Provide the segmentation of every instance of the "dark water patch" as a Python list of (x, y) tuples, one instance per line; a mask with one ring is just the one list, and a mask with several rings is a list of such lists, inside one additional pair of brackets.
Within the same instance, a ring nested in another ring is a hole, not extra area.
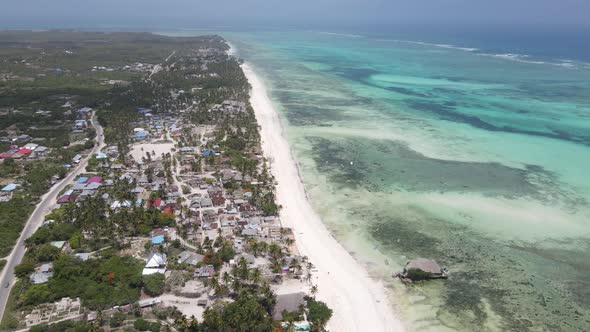
[[(590, 308), (590, 239), (570, 239), (566, 245), (569, 248), (560, 248), (558, 243), (549, 242), (556, 245), (553, 247), (539, 247), (539, 244), (533, 245), (512, 245), (511, 248), (536, 256), (540, 259), (546, 260), (552, 266), (559, 265), (559, 269), (550, 271), (556, 271), (550, 276), (555, 279), (555, 283), (560, 284), (572, 294), (572, 299), (576, 301), (579, 305)], [(573, 243), (577, 243), (579, 248), (577, 251), (570, 248)]]
[(388, 87), (384, 89), (398, 93), (410, 96), (425, 98), (429, 98), (433, 96), (432, 95), (425, 93), (419, 92), (414, 90), (398, 87)]
[(404, 101), (406, 105), (415, 110), (424, 111), (435, 114), (444, 120), (468, 124), (474, 127), (488, 131), (512, 133), (551, 138), (582, 144), (590, 146), (590, 137), (586, 136), (574, 136), (564, 131), (557, 131), (555, 130), (548, 132), (529, 130), (508, 126), (498, 126), (485, 121), (476, 116), (465, 114), (455, 110), (455, 108), (436, 103), (419, 100), (408, 99)]
[(387, 192), (394, 190), (449, 192), (477, 192), (489, 195), (500, 195), (508, 197), (534, 195), (539, 188), (527, 181), (528, 173), (535, 170), (523, 170), (509, 167), (496, 163), (480, 163), (442, 160), (427, 157), (412, 150), (402, 143), (394, 141), (359, 139), (328, 139), (316, 137), (307, 137), (313, 147), (313, 156), (321, 172), (330, 176), (333, 182), (344, 186), (361, 187), (367, 190)]
[(283, 104), (286, 112), (285, 113), (290, 125), (297, 126), (318, 126), (325, 125), (339, 121), (350, 119), (350, 117), (343, 114), (339, 111), (331, 108), (325, 108), (302, 104)]
[(382, 72), (372, 69), (368, 68), (348, 67), (334, 67), (329, 72), (340, 77), (353, 81), (358, 82), (364, 82), (373, 75), (379, 74)]
[[(590, 319), (590, 305), (577, 300), (578, 295), (564, 287), (573, 279), (580, 286), (588, 282), (580, 275), (572, 276), (572, 269), (560, 264), (560, 260), (575, 253), (552, 251), (546, 252), (531, 244), (526, 249), (479, 234), (466, 227), (435, 218), (420, 210), (391, 206), (387, 210), (382, 206), (363, 206), (354, 204), (349, 208), (355, 212), (351, 215), (366, 220), (369, 233), (379, 245), (380, 251), (389, 254), (390, 258), (403, 265), (405, 261), (400, 255), (410, 258), (425, 257), (437, 260), (440, 264), (449, 268), (451, 272), (448, 280), (415, 284), (410, 292), (424, 290), (433, 287), (439, 288), (444, 305), (438, 306), (438, 314), (441, 324), (464, 331), (488, 329), (489, 309), (502, 318), (499, 329), (513, 331), (570, 331), (584, 331)], [(587, 265), (581, 262), (587, 253), (586, 250), (576, 265)], [(563, 282), (555, 280), (568, 280)]]
[(465, 91), (462, 91), (454, 89), (444, 88), (440, 87), (430, 88), (431, 93), (444, 96), (466, 96), (470, 94)]

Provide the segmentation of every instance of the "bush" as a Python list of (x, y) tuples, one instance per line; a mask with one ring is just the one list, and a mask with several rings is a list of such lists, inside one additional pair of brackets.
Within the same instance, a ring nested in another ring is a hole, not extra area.
[(144, 289), (145, 293), (151, 296), (156, 296), (161, 295), (164, 291), (165, 283), (165, 279), (164, 275), (160, 273), (155, 273), (157, 274), (147, 275), (142, 277), (143, 281)]
[(14, 271), (16, 276), (19, 278), (25, 278), (27, 277), (34, 272), (34, 265), (32, 261), (27, 260), (16, 266)]
[(160, 324), (158, 323), (151, 323), (147, 321), (142, 318), (140, 318), (134, 322), (134, 328), (139, 331), (144, 331), (159, 332), (160, 330)]
[(127, 315), (123, 313), (119, 312), (115, 312), (110, 319), (110, 324), (108, 324), (112, 327), (120, 327), (127, 317)]
[(306, 298), (307, 302), (308, 314), (308, 319), (312, 325), (312, 331), (323, 331), (325, 326), (331, 317), (333, 312), (325, 303), (321, 301), (317, 301), (312, 298)]

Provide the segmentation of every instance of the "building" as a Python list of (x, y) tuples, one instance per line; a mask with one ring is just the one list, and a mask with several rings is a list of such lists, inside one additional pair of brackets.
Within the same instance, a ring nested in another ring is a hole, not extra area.
[(142, 275), (149, 275), (153, 274), (158, 273), (164, 274), (166, 272), (167, 258), (165, 254), (159, 253), (152, 253), (148, 258), (147, 262), (142, 272)]
[(306, 294), (302, 292), (298, 292), (296, 293), (277, 295), (276, 300), (276, 304), (273, 310), (273, 320), (282, 321), (284, 316), (282, 314), (284, 311), (289, 312), (293, 312), (298, 311), (301, 306), (305, 306), (306, 304), (305, 298)]
[(183, 264), (196, 265), (203, 260), (204, 256), (202, 255), (187, 251), (184, 251), (179, 254), (179, 257), (177, 261), (178, 264)]
[(215, 273), (215, 269), (213, 265), (205, 265), (195, 270), (194, 275), (195, 278), (209, 278), (213, 277)]
[(405, 278), (412, 280), (435, 279), (443, 279), (448, 277), (448, 270), (445, 268), (441, 268), (437, 262), (433, 260), (420, 258), (409, 261), (404, 269), (399, 275), (400, 277)]

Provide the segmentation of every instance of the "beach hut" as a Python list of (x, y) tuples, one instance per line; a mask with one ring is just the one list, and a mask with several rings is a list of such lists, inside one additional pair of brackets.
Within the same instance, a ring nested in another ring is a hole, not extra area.
[(399, 275), (401, 277), (407, 279), (413, 280), (436, 279), (443, 279), (448, 277), (448, 270), (445, 268), (441, 268), (437, 262), (433, 260), (423, 258), (419, 258), (410, 261), (407, 263), (404, 269)]

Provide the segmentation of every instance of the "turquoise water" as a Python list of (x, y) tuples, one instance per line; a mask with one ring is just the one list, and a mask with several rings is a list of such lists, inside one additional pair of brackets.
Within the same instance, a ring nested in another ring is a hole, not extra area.
[[(582, 61), (563, 60), (541, 61), (524, 55), (492, 54), (473, 49), (412, 42), (405, 40), (308, 32), (225, 33), (238, 49), (241, 57), (252, 63), (269, 88), (272, 99), (283, 116), (287, 133), (313, 205), (336, 236), (375, 276), (384, 280), (392, 292), (392, 302), (411, 330), (558, 330), (590, 330), (590, 176), (590, 65)], [(410, 258), (431, 257), (450, 269), (451, 278), (407, 287), (389, 277)]]

